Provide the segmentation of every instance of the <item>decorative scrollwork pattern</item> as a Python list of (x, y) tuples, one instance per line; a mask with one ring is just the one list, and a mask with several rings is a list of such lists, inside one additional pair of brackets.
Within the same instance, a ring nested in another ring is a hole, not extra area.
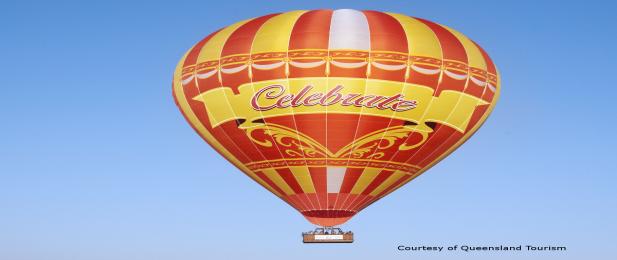
[[(265, 147), (273, 147), (274, 144), (269, 139), (273, 140), (279, 149), (287, 155), (291, 157), (328, 158), (372, 159), (382, 159), (385, 155), (384, 150), (389, 149), (398, 144), (398, 150), (408, 150), (413, 149), (423, 144), (427, 139), (431, 129), (422, 128), (410, 126), (396, 126), (383, 129), (367, 134), (355, 140), (335, 153), (331, 151), (314, 139), (296, 130), (277, 124), (267, 123), (269, 124), (261, 124), (245, 130), (250, 140), (259, 145)], [(419, 140), (412, 140), (411, 136), (414, 132), (420, 134), (422, 138)]]
[(284, 150), (284, 153), (292, 157), (324, 157), (329, 156), (328, 150), (322, 145), (320, 143), (296, 130), (275, 124), (263, 124), (250, 128), (246, 130), (248, 138), (258, 145), (266, 147), (272, 147), (273, 145), (271, 141), (266, 139), (260, 139), (254, 136), (259, 132), (263, 133), (262, 137), (270, 136), (276, 143), (281, 150)]

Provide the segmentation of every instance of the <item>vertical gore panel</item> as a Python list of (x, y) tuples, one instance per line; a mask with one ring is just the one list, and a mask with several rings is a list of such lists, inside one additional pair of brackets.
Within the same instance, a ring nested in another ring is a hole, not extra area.
[(366, 188), (377, 176), (381, 169), (377, 168), (365, 168), (360, 177), (356, 183), (351, 191), (352, 194), (359, 194), (363, 192)]
[(370, 46), (372, 51), (387, 51), (407, 53), (408, 49), (405, 32), (400, 23), (395, 19), (387, 14), (375, 11), (363, 11), (367, 19), (370, 30)]
[(362, 12), (349, 9), (338, 9), (340, 10), (335, 10), (332, 16), (331, 27), (330, 25), (329, 49), (340, 49), (363, 50), (370, 50), (370, 36), (371, 34), (366, 17)]
[(216, 31), (206, 37), (193, 47), (189, 52), (186, 58), (184, 63), (184, 67), (193, 65), (197, 63), (198, 57), (204, 45), (215, 35), (220, 31)]
[(343, 181), (341, 188), (340, 193), (350, 193), (353, 187), (357, 181), (360, 177), (364, 169), (360, 168), (348, 168)]
[(301, 187), (303, 191), (303, 193), (314, 193), (316, 192), (307, 166), (292, 166), (288, 168), (291, 170), (291, 171), (296, 180)]
[(330, 193), (339, 193), (345, 174), (345, 172), (346, 168), (342, 167), (327, 167), (327, 192)]
[(199, 54), (198, 58), (197, 63), (214, 60), (218, 60), (221, 56), (222, 50), (225, 43), (231, 34), (239, 27), (243, 25), (253, 19), (248, 19), (234, 24), (224, 28), (219, 31), (213, 35), (211, 39), (204, 45)]
[(362, 193), (363, 194), (367, 195), (369, 194), (380, 185), (388, 178), (393, 174), (393, 171), (384, 170), (380, 172), (374, 179), (366, 188)]
[(332, 10), (313, 10), (305, 13), (299, 17), (293, 28), (290, 39), (289, 46), (289, 50), (302, 49), (327, 49), (329, 40), (330, 23), (332, 14)]
[(279, 14), (271, 14), (254, 19), (244, 24), (235, 30), (229, 37), (225, 43), (222, 52), (221, 57), (239, 54), (248, 54), (250, 53), (254, 37), (257, 32), (262, 25), (264, 23), (272, 17)]
[(291, 195), (295, 193), (294, 192), (291, 188), (284, 180), (275, 169), (265, 169), (262, 171), (265, 175), (269, 179), (287, 195)]
[(302, 194), (303, 192), (302, 188), (301, 187), (294, 177), (292, 172), (288, 169), (284, 168), (276, 170), (291, 189), (297, 194)]
[(399, 21), (405, 32), (407, 41), (407, 47), (408, 51), (411, 56), (432, 57), (440, 60), (442, 57), (442, 50), (439, 41), (433, 31), (423, 23), (411, 17), (399, 14), (388, 13), (393, 17)]
[(439, 40), (442, 49), (443, 55), (443, 59), (448, 60), (453, 60), (458, 61), (463, 63), (467, 63), (467, 55), (463, 46), (455, 36), (442, 26), (437, 24), (420, 18), (415, 18), (427, 25), (435, 34)]
[(280, 52), (287, 52), (293, 27), (297, 20), (305, 11), (292, 11), (294, 12), (283, 13), (273, 17), (266, 21), (260, 28), (255, 35), (252, 45), (251, 53)]

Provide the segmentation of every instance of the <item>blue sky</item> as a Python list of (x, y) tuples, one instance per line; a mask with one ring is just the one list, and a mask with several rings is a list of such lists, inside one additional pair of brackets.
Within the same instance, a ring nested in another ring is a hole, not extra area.
[[(5, 1), (0, 11), (0, 86), (2, 90), (0, 137), (0, 259), (19, 260), (258, 259), (313, 259), (317, 256), (334, 256), (338, 259), (413, 259), (570, 259), (615, 259), (617, 203), (615, 153), (615, 91), (613, 79), (617, 66), (615, 4), (608, 1), (382, 1), (234, 1), (102, 1), (93, 3), (57, 1)], [(303, 245), (298, 234), (312, 227), (299, 214), (228, 164), (193, 132), (175, 107), (171, 95), (172, 72), (181, 55), (196, 42), (214, 30), (240, 20), (273, 12), (319, 8), (347, 8), (391, 11), (424, 18), (456, 28), (483, 46), (497, 64), (502, 76), (502, 97), (491, 117), (470, 141), (428, 172), (386, 198), (364, 210), (345, 226), (357, 233), (357, 242), (346, 245)], [(446, 246), (456, 244), (484, 245), (505, 244), (566, 245), (567, 253), (406, 253), (395, 250), (398, 245), (431, 245)]]

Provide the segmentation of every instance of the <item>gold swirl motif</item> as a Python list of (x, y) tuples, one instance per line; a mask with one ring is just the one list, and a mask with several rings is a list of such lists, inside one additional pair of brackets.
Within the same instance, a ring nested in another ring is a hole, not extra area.
[(261, 124), (254, 127), (246, 129), (246, 132), (249, 139), (255, 143), (265, 147), (271, 147), (273, 146), (272, 142), (266, 139), (262, 140), (257, 139), (253, 134), (258, 131), (262, 132), (266, 135), (271, 137), (277, 143), (279, 147), (285, 147), (285, 154), (294, 157), (316, 157), (320, 155), (323, 157), (329, 156), (329, 152), (326, 148), (310, 137), (305, 135), (299, 131), (276, 124)]
[[(247, 136), (255, 143), (264, 147), (272, 147), (273, 143), (269, 140), (265, 139), (261, 140), (253, 135), (260, 131), (266, 136), (270, 136), (277, 144), (279, 148), (283, 148), (286, 155), (293, 157), (316, 157), (366, 159), (382, 159), (385, 155), (383, 150), (388, 149), (404, 140), (398, 147), (399, 150), (409, 150), (417, 147), (421, 145), (427, 140), (428, 135), (433, 129), (426, 127), (402, 126), (390, 127), (373, 132), (358, 138), (335, 153), (331, 152), (324, 146), (310, 137), (296, 130), (277, 124), (267, 123), (269, 124), (259, 124), (246, 129)], [(411, 144), (407, 143), (410, 135), (414, 133), (418, 133), (422, 136), (421, 140)]]
[[(379, 159), (384, 157), (385, 153), (380, 151), (390, 148), (403, 139), (403, 143), (399, 145), (398, 150), (409, 150), (418, 147), (424, 143), (432, 129), (428, 128), (419, 128), (408, 126), (395, 126), (379, 130), (368, 134), (357, 139), (353, 142), (344, 147), (334, 155), (338, 158), (343, 157), (350, 157), (356, 159), (366, 158), (367, 159)], [(413, 133), (421, 133), (422, 139), (416, 143), (412, 144), (407, 144), (406, 142), (408, 138)]]

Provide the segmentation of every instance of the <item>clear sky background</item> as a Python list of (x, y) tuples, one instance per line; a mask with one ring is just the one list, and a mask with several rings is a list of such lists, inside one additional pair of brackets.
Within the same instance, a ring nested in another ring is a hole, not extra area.
[[(0, 10), (0, 260), (119, 260), (294, 259), (586, 259), (617, 259), (617, 196), (615, 78), (617, 67), (615, 3), (610, 1), (199, 1), (100, 1), (89, 3), (82, 1), (3, 1)], [(345, 227), (356, 232), (356, 243), (341, 245), (302, 245), (299, 233), (313, 228), (302, 216), (231, 166), (193, 132), (176, 108), (171, 95), (171, 80), (175, 65), (185, 51), (210, 32), (240, 20), (273, 12), (319, 8), (348, 8), (390, 11), (428, 19), (459, 30), (484, 47), (502, 72), (502, 96), (489, 120), (467, 143), (427, 173), (357, 215)], [(397, 245), (444, 245), (549, 245), (568, 246), (568, 252), (520, 253), (417, 253), (396, 251)]]

